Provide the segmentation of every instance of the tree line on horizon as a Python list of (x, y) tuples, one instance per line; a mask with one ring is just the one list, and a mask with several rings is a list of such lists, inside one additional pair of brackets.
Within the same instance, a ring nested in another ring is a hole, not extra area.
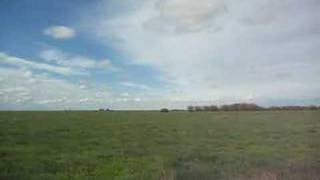
[(320, 110), (320, 106), (311, 105), (309, 106), (276, 106), (266, 107), (260, 106), (256, 104), (252, 103), (235, 103), (233, 104), (228, 104), (219, 106), (215, 105), (205, 106), (189, 106), (188, 105), (187, 110), (191, 112), (206, 111), (253, 111), (272, 110)]

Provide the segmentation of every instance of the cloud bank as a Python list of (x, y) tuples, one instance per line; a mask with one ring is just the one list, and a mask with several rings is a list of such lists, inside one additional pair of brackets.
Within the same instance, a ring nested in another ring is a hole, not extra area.
[(105, 8), (112, 6), (121, 8), (126, 10), (112, 16), (104, 11), (103, 6), (99, 7), (101, 16), (96, 18), (88, 24), (91, 34), (107, 44), (112, 46), (128, 56), (130, 63), (152, 66), (161, 72), (164, 83), (164, 93), (172, 99), (179, 99), (187, 101), (212, 101), (217, 102), (240, 101), (255, 101), (264, 103), (272, 99), (306, 99), (319, 98), (318, 93), (320, 89), (319, 79), (320, 75), (319, 49), (320, 43), (319, 15), (320, 3), (316, 0), (308, 0), (304, 1), (294, 0), (277, 1), (273, 0), (246, 0), (242, 1), (228, 0), (206, 0), (202, 1), (182, 0), (160, 0), (142, 1), (136, 5), (130, 0), (123, 2), (106, 2)]

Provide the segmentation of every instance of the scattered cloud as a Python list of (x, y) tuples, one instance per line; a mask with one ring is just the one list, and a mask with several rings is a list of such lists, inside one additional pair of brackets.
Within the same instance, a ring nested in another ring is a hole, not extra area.
[[(3, 83), (0, 83), (0, 106), (6, 105), (10, 105), (15, 109), (32, 109), (36, 108), (43, 109), (66, 109), (70, 108), (77, 109), (96, 108), (112, 103), (112, 96), (107, 87), (93, 86), (85, 88), (79, 88), (79, 84), (43, 74), (35, 74), (27, 70), (21, 69), (8, 68), (0, 67), (0, 76), (4, 79)], [(84, 104), (79, 104), (79, 102), (87, 102)], [(85, 101), (85, 99), (90, 99), (90, 101)]]
[(53, 26), (46, 28), (43, 32), (43, 34), (51, 37), (55, 39), (63, 40), (64, 39), (70, 39), (76, 36), (76, 34), (75, 30), (69, 27), (63, 26)]
[[(78, 83), (61, 79), (43, 74), (36, 74), (24, 69), (17, 69), (6, 67), (0, 67), (0, 77), (3, 78), (3, 83), (0, 83), (0, 105), (1, 109), (48, 109), (52, 110), (75, 109), (96, 109), (101, 108), (124, 109), (157, 109), (161, 107), (175, 107), (179, 103), (172, 101), (167, 101), (167, 99), (162, 99), (158, 97), (152, 97), (146, 92), (141, 92), (141, 94), (136, 94), (132, 95), (127, 92), (118, 92), (112, 91), (109, 87), (91, 84), (85, 86), (85, 82), (81, 82), (81, 86), (86, 88), (80, 88)], [(140, 87), (144, 88), (146, 87), (142, 86)]]

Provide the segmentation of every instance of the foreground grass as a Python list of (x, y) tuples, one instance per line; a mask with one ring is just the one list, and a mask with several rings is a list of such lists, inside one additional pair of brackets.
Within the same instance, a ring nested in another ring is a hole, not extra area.
[(152, 112), (0, 112), (0, 179), (110, 179), (123, 180), (134, 179), (141, 180), (159, 179), (163, 180), (176, 179), (186, 180), (191, 179), (310, 179), (320, 179), (320, 111), (284, 111), (282, 112), (228, 112), (204, 113), (172, 112), (168, 113)]

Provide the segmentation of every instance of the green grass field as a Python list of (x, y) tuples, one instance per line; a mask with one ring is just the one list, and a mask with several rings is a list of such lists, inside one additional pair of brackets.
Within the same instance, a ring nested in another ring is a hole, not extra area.
[(264, 111), (262, 112), (201, 112), (197, 113), (183, 112), (162, 113), (158, 112), (0, 112), (0, 179), (42, 179), (103, 179), (128, 180), (132, 179), (141, 180), (167, 180), (176, 179), (180, 180), (223, 179), (254, 179), (269, 180), (280, 179), (315, 180), (320, 178), (320, 111), (292, 111), (270, 112)]

